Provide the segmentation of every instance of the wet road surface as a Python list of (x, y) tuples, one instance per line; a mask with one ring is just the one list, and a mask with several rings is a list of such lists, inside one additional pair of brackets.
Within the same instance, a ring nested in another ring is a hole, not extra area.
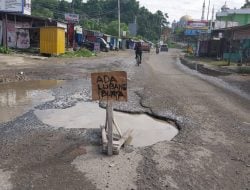
[[(150, 107), (153, 113), (166, 116), (177, 120), (181, 129), (179, 135), (176, 136), (172, 143), (159, 143), (149, 149), (154, 153), (150, 157), (151, 161), (157, 163), (157, 172), (164, 173), (164, 180), (168, 179), (173, 182), (171, 188), (184, 189), (246, 189), (249, 185), (249, 137), (250, 133), (249, 126), (243, 123), (250, 120), (250, 106), (249, 95), (235, 89), (220, 79), (213, 77), (202, 75), (194, 71), (191, 71), (181, 64), (175, 55), (176, 51), (169, 54), (159, 54), (159, 56), (151, 56), (144, 68), (145, 83), (144, 88), (141, 92), (142, 102), (143, 106)], [(153, 183), (148, 184), (147, 175), (141, 179), (141, 185), (142, 189), (149, 186), (153, 189), (162, 189), (158, 186), (154, 186)], [(148, 175), (152, 175), (149, 171)]]
[[(158, 55), (145, 53), (140, 67), (136, 67), (133, 52), (126, 52), (121, 56), (99, 59), (77, 60), (60, 65), (53, 64), (42, 69), (32, 73), (32, 67), (24, 70), (27, 78), (36, 79), (74, 79), (55, 86), (51, 89), (52, 99), (41, 98), (41, 102), (20, 114), (16, 115), (9, 120), (2, 120), (0, 126), (0, 186), (6, 189), (107, 189), (246, 189), (250, 186), (249, 181), (249, 165), (250, 105), (248, 94), (232, 87), (220, 79), (202, 75), (188, 69), (181, 64), (178, 58), (180, 51), (176, 50), (171, 50)], [(37, 116), (36, 112), (50, 113), (51, 109), (60, 111), (75, 108), (79, 104), (90, 101), (90, 87), (89, 72), (103, 70), (126, 70), (128, 75), (129, 99), (127, 103), (117, 103), (113, 106), (118, 110), (130, 113), (145, 113), (173, 124), (180, 130), (178, 135), (171, 141), (162, 141), (150, 146), (136, 148), (132, 146), (126, 146), (121, 152), (119, 156), (107, 157), (100, 152), (100, 129), (76, 128), (55, 127), (53, 123), (45, 122)]]

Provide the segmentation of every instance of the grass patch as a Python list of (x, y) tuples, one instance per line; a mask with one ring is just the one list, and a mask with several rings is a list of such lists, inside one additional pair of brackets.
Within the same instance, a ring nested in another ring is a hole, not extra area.
[(11, 49), (4, 47), (0, 46), (0, 53), (5, 54), (10, 54), (11, 53)]
[(79, 57), (90, 57), (95, 56), (95, 54), (87, 49), (83, 48), (85, 49), (82, 49), (75, 51), (66, 52), (66, 53), (59, 56), (60, 57), (68, 58)]
[(168, 44), (169, 49), (170, 48), (177, 48), (178, 47), (176, 43), (170, 42)]
[(242, 74), (250, 74), (250, 67), (248, 66), (249, 67), (244, 67), (242, 66), (238, 68), (238, 72)]

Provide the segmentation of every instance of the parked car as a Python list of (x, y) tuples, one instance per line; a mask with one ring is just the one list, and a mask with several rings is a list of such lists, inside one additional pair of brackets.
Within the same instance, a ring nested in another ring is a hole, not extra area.
[(168, 52), (168, 45), (166, 44), (164, 44), (160, 46), (160, 50), (161, 52), (164, 51)]
[(110, 45), (102, 38), (97, 38), (97, 42), (101, 43), (100, 44), (100, 50), (103, 51), (108, 52), (110, 49)]
[[(110, 48), (109, 44), (102, 38), (97, 38), (96, 41), (98, 43), (100, 43), (100, 51), (103, 51), (108, 52)], [(84, 47), (89, 50), (92, 51), (94, 51), (95, 46), (95, 42), (88, 41), (84, 41), (82, 44), (82, 47)]]
[(150, 52), (151, 45), (150, 44), (146, 42), (142, 42), (142, 51), (145, 51)]

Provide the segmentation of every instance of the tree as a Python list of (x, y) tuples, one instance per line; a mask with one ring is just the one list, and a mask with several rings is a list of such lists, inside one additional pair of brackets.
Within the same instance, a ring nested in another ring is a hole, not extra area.
[[(118, 35), (118, 28), (117, 24), (118, 16), (117, 0), (89, 0), (86, 2), (82, 2), (82, 0), (72, 0), (72, 2), (68, 2), (68, 0), (32, 0), (32, 15), (44, 17), (55, 18), (55, 19), (64, 20), (64, 13), (76, 13), (80, 15), (80, 24), (84, 27), (88, 29), (98, 30), (115, 35)], [(124, 24), (121, 24), (121, 31), (128, 31), (127, 27), (129, 23), (134, 22), (135, 18), (137, 18), (138, 30), (138, 35), (142, 36), (150, 40), (158, 40), (160, 36), (161, 29), (168, 25), (168, 15), (160, 11), (155, 12), (157, 13), (152, 13), (144, 7), (140, 7), (139, 0), (121, 0), (121, 22)]]
[(32, 15), (37, 16), (50, 18), (54, 18), (58, 11), (58, 1), (56, 0), (32, 0)]
[[(103, 31), (104, 32), (111, 35), (116, 36), (118, 36), (118, 21), (112, 21), (111, 23), (107, 24)], [(128, 32), (128, 28), (127, 24), (123, 23), (121, 23), (121, 31), (125, 31)]]
[(245, 4), (241, 7), (244, 8), (250, 8), (250, 1), (249, 0), (245, 0)]
[(139, 35), (143, 36), (143, 37), (153, 41), (158, 41), (160, 38), (162, 27), (164, 27), (168, 25), (167, 18), (166, 19), (167, 14), (164, 14), (160, 11), (159, 10), (155, 13), (154, 14), (149, 11), (145, 7), (141, 7), (139, 12), (138, 19), (138, 28), (139, 26), (138, 33)]

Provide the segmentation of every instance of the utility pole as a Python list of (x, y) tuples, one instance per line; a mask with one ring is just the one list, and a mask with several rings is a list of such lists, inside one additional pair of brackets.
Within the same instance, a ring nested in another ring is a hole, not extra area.
[(162, 31), (162, 19), (160, 19), (160, 24), (159, 22), (160, 29), (159, 33), (160, 31), (159, 40), (160, 41), (161, 41)]
[(121, 35), (120, 26), (120, 0), (118, 0), (118, 36), (120, 40), (120, 33)]

